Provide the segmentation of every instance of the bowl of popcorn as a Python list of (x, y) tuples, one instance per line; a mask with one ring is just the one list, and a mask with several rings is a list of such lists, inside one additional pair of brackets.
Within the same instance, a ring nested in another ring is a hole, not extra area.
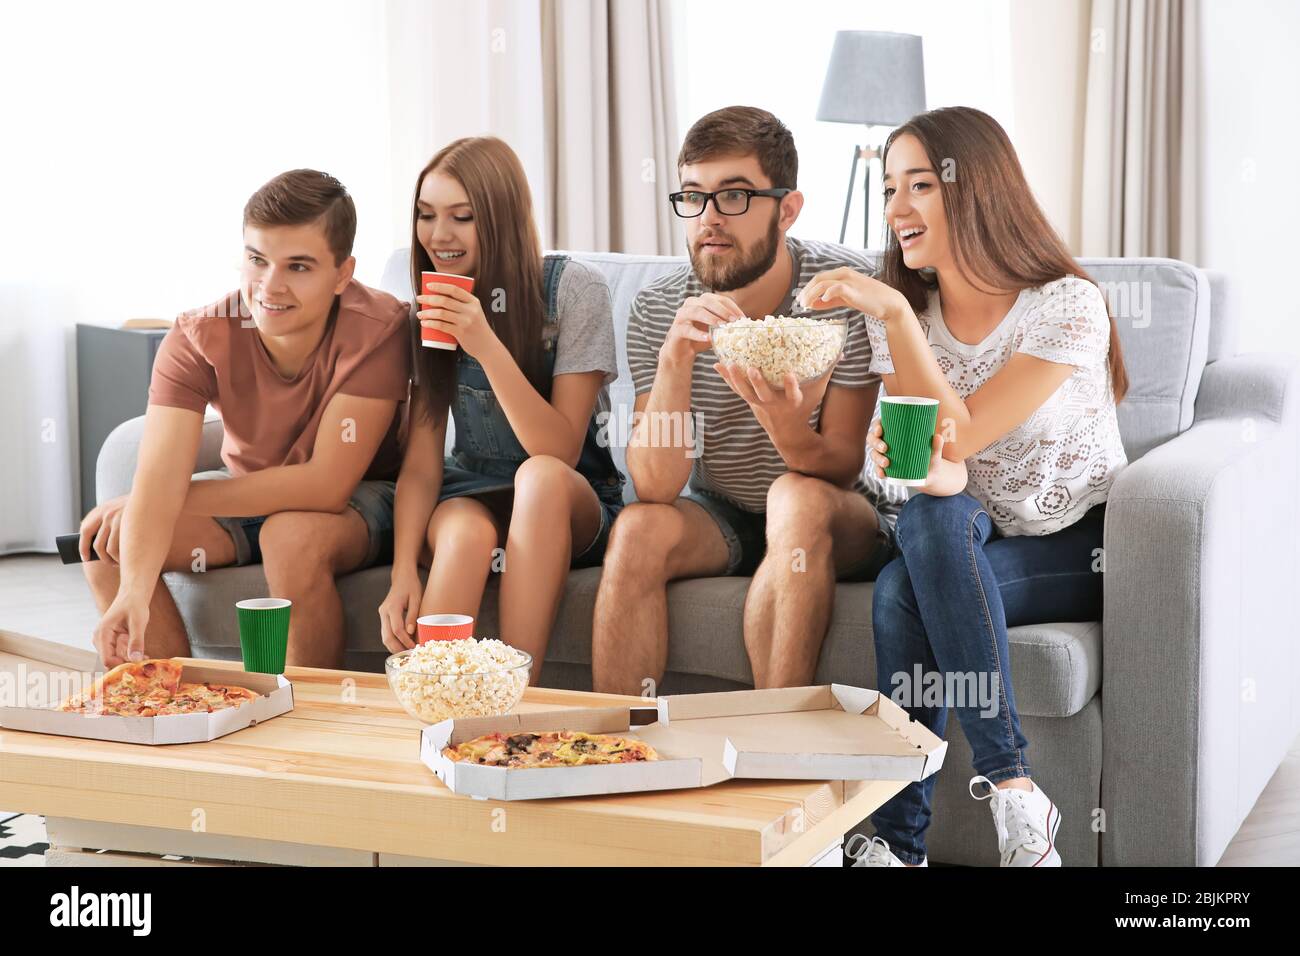
[(532, 663), (530, 655), (498, 640), (468, 638), (453, 640), (433, 640), (390, 656), (385, 663), (389, 684), (406, 711), (414, 718), (428, 724), (452, 718), (502, 715), (513, 709), (524, 695)]
[(784, 388), (786, 374), (792, 371), (801, 386), (821, 377), (835, 364), (843, 350), (847, 335), (847, 321), (843, 319), (825, 319), (803, 316), (767, 316), (762, 319), (736, 319), (710, 328), (711, 345), (720, 362), (759, 370), (768, 384), (775, 389)]

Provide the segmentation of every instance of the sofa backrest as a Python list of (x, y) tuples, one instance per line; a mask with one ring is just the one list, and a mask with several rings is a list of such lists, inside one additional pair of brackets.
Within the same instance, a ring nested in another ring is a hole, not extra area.
[[(1211, 343), (1211, 285), (1205, 272), (1178, 260), (1155, 258), (1084, 258), (1078, 262), (1099, 283), (1116, 321), (1130, 381), (1129, 393), (1119, 407), (1120, 430), (1130, 461), (1187, 429), (1192, 424), (1196, 395)], [(618, 348), (619, 378), (611, 387), (611, 402), (616, 414), (630, 414), (634, 401), (634, 391), (626, 356), (626, 325), (631, 303), (637, 292), (652, 279), (685, 263), (686, 258), (605, 253), (568, 252), (601, 271), (611, 287)], [(404, 299), (411, 299), (408, 249), (392, 254), (381, 287)], [(1216, 339), (1216, 351), (1225, 352), (1234, 346), (1232, 330), (1226, 325)], [(623, 448), (613, 448), (618, 467), (624, 468)]]
[(1084, 258), (1078, 262), (1100, 285), (1116, 322), (1131, 387), (1118, 409), (1120, 432), (1130, 461), (1135, 459), (1192, 426), (1195, 401), (1210, 346), (1211, 295), (1208, 277), (1194, 266), (1175, 260), (1159, 258)]

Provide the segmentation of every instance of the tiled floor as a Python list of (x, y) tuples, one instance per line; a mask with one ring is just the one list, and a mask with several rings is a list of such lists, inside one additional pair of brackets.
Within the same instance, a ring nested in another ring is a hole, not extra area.
[[(62, 566), (57, 556), (27, 555), (0, 558), (0, 628), (90, 649), (92, 631), (98, 616), (79, 565)], [(1296, 741), (1219, 862), (1219, 866), (1300, 865), (1300, 739)], [(41, 865), (46, 831), (42, 817), (1, 812), (0, 833), (0, 865)], [(24, 848), (40, 847), (34, 854)]]
[(44, 854), (47, 847), (44, 819), (38, 816), (0, 811), (0, 866), (44, 866)]
[[(43, 638), (90, 649), (92, 632), (98, 616), (79, 565), (64, 566), (53, 554), (0, 557), (0, 629)], [(43, 817), (0, 810), (0, 866), (43, 866), (47, 839)]]
[(79, 647), (91, 648), (91, 638), (98, 616), (80, 565), (63, 566), (56, 555), (21, 555), (0, 557), (0, 629), (60, 642)]

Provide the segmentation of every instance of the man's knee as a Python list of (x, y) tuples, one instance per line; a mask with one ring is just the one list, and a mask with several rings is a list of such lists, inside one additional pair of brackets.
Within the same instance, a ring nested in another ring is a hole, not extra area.
[(790, 472), (781, 476), (770, 486), (767, 497), (767, 535), (769, 546), (788, 544), (797, 539), (818, 543), (829, 535), (837, 496), (841, 491), (824, 480), (797, 473)]
[(628, 572), (637, 575), (652, 576), (665, 570), (670, 553), (680, 540), (682, 517), (674, 505), (656, 503), (634, 502), (624, 507), (612, 526), (604, 560), (606, 573), (617, 575)]
[(281, 580), (313, 580), (325, 575), (331, 575), (338, 557), (332, 544), (332, 537), (322, 534), (322, 515), (310, 512), (279, 512), (269, 516), (260, 529), (258, 541), (266, 574)]

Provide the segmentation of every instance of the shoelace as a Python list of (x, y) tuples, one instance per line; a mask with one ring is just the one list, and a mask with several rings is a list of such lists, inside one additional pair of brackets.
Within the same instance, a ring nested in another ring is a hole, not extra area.
[[(1012, 788), (1000, 789), (984, 776), (976, 776), (968, 783), (968, 789), (972, 797), (978, 800), (990, 799), (992, 812), (998, 837), (999, 850), (1004, 860), (1020, 847), (1039, 843), (1039, 835), (1030, 820), (1018, 791)], [(981, 781), (991, 789), (985, 797), (974, 793), (974, 785)]]
[[(876, 864), (885, 865), (892, 865), (891, 860), (892, 852), (887, 842), (877, 835), (867, 841), (863, 835), (857, 833), (845, 847), (845, 851), (851, 856), (862, 861), (862, 865), (867, 866)], [(865, 852), (853, 848), (857, 840), (864, 841), (857, 846), (864, 848)]]
[(878, 836), (873, 836), (866, 857), (867, 864), (878, 863), (885, 865), (892, 865), (892, 852), (887, 842)]

